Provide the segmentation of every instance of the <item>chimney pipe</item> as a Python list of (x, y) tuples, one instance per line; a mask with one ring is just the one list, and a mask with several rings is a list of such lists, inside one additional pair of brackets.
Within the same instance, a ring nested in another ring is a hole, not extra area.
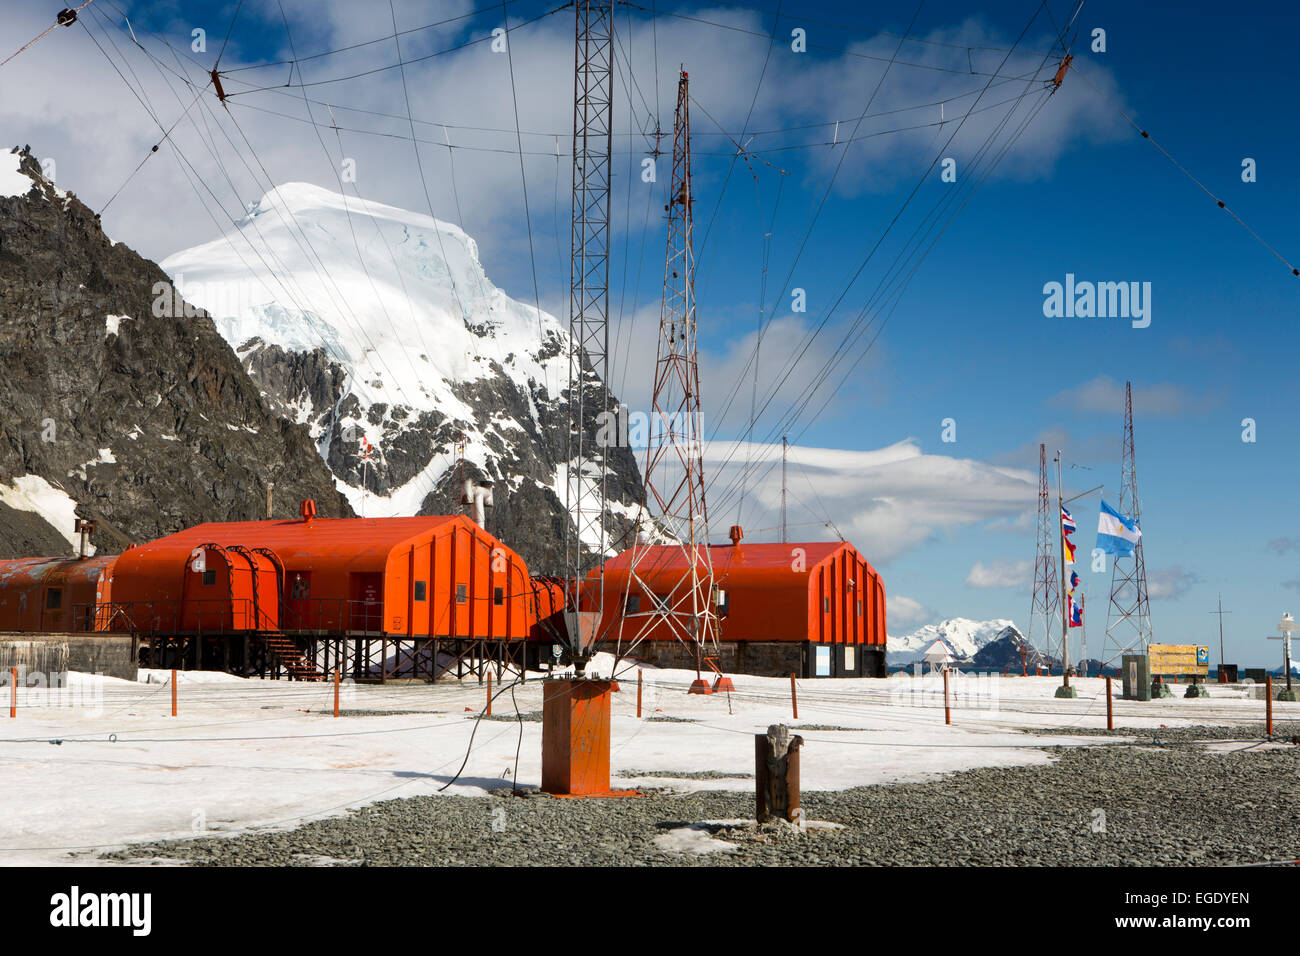
[(301, 502), (300, 509), (300, 515), (305, 524), (310, 524), (312, 520), (316, 515), (316, 502), (311, 499), (306, 499)]
[(78, 518), (74, 522), (74, 531), (80, 535), (78, 560), (83, 560), (88, 557), (89, 543), (90, 535), (94, 533), (96, 526), (94, 521)]
[(737, 546), (738, 547), (743, 537), (743, 530), (741, 525), (734, 525), (730, 527), (729, 536), (733, 546)]
[(471, 505), (471, 519), (481, 527), (485, 527), (486, 517), (486, 508), (494, 505), (491, 487), (473, 486), (470, 481), (465, 482), (465, 503)]

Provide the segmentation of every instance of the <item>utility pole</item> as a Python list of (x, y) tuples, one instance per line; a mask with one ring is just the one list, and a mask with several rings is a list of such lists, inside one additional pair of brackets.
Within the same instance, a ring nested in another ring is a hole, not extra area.
[(782, 441), (782, 474), (781, 497), (781, 543), (787, 543), (787, 451), (788, 447), (787, 438), (783, 434)]
[(689, 79), (685, 70), (680, 71), (673, 137), (673, 167), (666, 211), (668, 219), (664, 285), (652, 404), (652, 425), (656, 423), (647, 446), (642, 514), (653, 504), (661, 531), (670, 540), (662, 549), (681, 549), (683, 572), (666, 580), (665, 558), (656, 558), (649, 544), (636, 543), (632, 549), (625, 600), (637, 599), (637, 608), (625, 607), (623, 617), (631, 626), (631, 639), (625, 642), (623, 627), (619, 628), (618, 657), (626, 655), (650, 635), (676, 638), (694, 652), (697, 676), (690, 693), (711, 693), (701, 666), (716, 659), (718, 627), (703, 468), (693, 244), (693, 183), (690, 158)]
[[(1061, 451), (1058, 450), (1054, 460), (1057, 466), (1058, 504), (1057, 526), (1061, 573), (1060, 592), (1063, 597), (1066, 592), (1065, 534), (1063, 524), (1064, 504), (1061, 474)], [(1056, 691), (1056, 697), (1077, 697), (1077, 692), (1070, 684), (1070, 676), (1067, 600), (1061, 597), (1062, 655), (1063, 686)]]
[(1063, 599), (1058, 590), (1055, 550), (1052, 537), (1053, 517), (1050, 502), (1050, 488), (1044, 444), (1040, 444), (1040, 457), (1037, 525), (1033, 591), (1028, 631), (1025, 639), (1033, 645), (1036, 619), (1041, 621), (1039, 646), (1043, 650), (1049, 650), (1051, 646), (1050, 636), (1057, 605)]
[[(1118, 662), (1124, 653), (1144, 653), (1153, 639), (1145, 567), (1143, 539), (1139, 538), (1130, 559), (1115, 556), (1112, 562), (1112, 582), (1107, 613), (1106, 642), (1103, 663)], [(1126, 382), (1125, 412), (1122, 445), (1122, 471), (1118, 511), (1133, 521), (1140, 529), (1141, 523), (1136, 467), (1131, 382)]]
[[(1062, 452), (1058, 450), (1054, 459), (1057, 466), (1058, 502), (1057, 529), (1061, 567), (1060, 590), (1061, 597), (1062, 657), (1063, 685), (1056, 690), (1055, 696), (1059, 698), (1077, 698), (1077, 690), (1070, 685), (1070, 670), (1068, 628), (1068, 607), (1066, 581), (1065, 541), (1064, 520), (1064, 505), (1067, 501), (1063, 496), (1061, 469)], [(1068, 502), (1072, 502), (1102, 489), (1104, 486), (1097, 487), (1073, 496)]]
[(1224, 649), (1224, 644), (1223, 623), (1222, 618), (1225, 613), (1232, 613), (1231, 611), (1225, 612), (1222, 608), (1221, 591), (1218, 596), (1218, 610), (1207, 613), (1218, 614), (1219, 622), (1220, 652), (1220, 665), (1225, 664)]
[[(569, 517), (565, 529), (566, 639), (578, 675), (583, 675), (604, 607), (604, 566), (606, 546), (605, 509), (608, 450), (586, 435), (593, 421), (598, 435), (609, 417), (607, 388), (610, 189), (613, 106), (613, 0), (576, 0), (571, 249), (566, 510)], [(594, 395), (587, 396), (589, 379)]]

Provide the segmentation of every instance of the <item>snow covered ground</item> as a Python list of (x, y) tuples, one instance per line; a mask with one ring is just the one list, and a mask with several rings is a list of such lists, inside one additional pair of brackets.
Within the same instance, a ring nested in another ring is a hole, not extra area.
[[(138, 683), (76, 674), (64, 691), (20, 687), (17, 718), (4, 720), (0, 767), (0, 864), (92, 863), (99, 852), (130, 842), (296, 825), (382, 799), (436, 793), (461, 766), (486, 694), (477, 682), (343, 687), (343, 718), (333, 719), (331, 686), (241, 679), (219, 674), (181, 674), (178, 717), (172, 718), (169, 672), (146, 671)], [(886, 680), (820, 680), (799, 682), (799, 721), (791, 720), (789, 679), (736, 676), (734, 694), (692, 698), (685, 693), (691, 672), (645, 671), (643, 719), (637, 719), (635, 676), (613, 698), (612, 764), (615, 788), (639, 785), (691, 789), (752, 789), (753, 734), (778, 721), (790, 724), (804, 736), (803, 788), (821, 790), (922, 779), (961, 769), (1047, 763), (1049, 745), (1088, 746), (1101, 738), (1085, 736), (1029, 736), (1025, 728), (1102, 728), (1105, 723), (1104, 681), (1077, 679), (1078, 700), (1052, 698), (1060, 678), (955, 677), (953, 726), (944, 726), (941, 683), (899, 675)], [(477, 795), (509, 784), (519, 746), (518, 783), (528, 787), (540, 784), (540, 721), (517, 721), (480, 721), (464, 771), (448, 794)], [(1264, 702), (1222, 695), (1213, 697), (1115, 703), (1117, 726), (1137, 729), (1262, 721)], [(522, 713), (541, 710), (541, 684), (531, 681), (513, 694)], [(713, 771), (738, 774), (726, 780), (617, 775), (632, 770), (662, 774)], [(1274, 704), (1277, 720), (1300, 718), (1300, 705)], [(496, 716), (516, 713), (509, 691), (493, 704)]]

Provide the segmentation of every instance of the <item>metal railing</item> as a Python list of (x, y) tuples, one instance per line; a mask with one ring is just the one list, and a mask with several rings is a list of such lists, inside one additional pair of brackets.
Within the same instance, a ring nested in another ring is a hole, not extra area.
[(84, 632), (120, 631), (141, 634), (192, 633), (217, 636), (230, 633), (271, 632), (321, 634), (342, 633), (382, 634), (382, 602), (346, 599), (286, 599), (275, 616), (249, 599), (204, 598), (199, 599), (157, 600), (73, 604), (72, 609), (72, 630)]
[(205, 598), (74, 604), (72, 608), (72, 627), (74, 631), (93, 632), (125, 631), (140, 634), (189, 633), (218, 635), (239, 632), (279, 630), (277, 621), (249, 599)]

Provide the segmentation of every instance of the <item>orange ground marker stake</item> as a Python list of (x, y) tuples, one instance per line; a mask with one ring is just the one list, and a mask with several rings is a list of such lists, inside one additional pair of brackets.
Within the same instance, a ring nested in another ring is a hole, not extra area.
[(176, 717), (178, 713), (177, 673), (177, 669), (172, 669), (171, 674), (171, 695), (172, 709), (171, 716)]
[(637, 693), (637, 708), (636, 715), (638, 719), (642, 717), (643, 676), (642, 671), (639, 667), (638, 670)]
[(333, 716), (338, 719), (339, 716), (340, 686), (340, 676), (338, 668), (334, 668), (334, 699)]
[(1106, 694), (1107, 716), (1107, 730), (1114, 730), (1113, 721), (1112, 698), (1112, 678), (1106, 675)]
[(951, 725), (951, 717), (949, 697), (949, 671), (945, 668), (943, 672), (944, 696), (945, 724)]
[(797, 693), (795, 672), (791, 672), (790, 676), (792, 699), (792, 703), (793, 719), (798, 719)]
[(1272, 737), (1273, 729), (1273, 700), (1271, 675), (1266, 675), (1266, 734)]
[(492, 716), (492, 674), (488, 670), (486, 688), (487, 696), (487, 700), (485, 714), (487, 716)]
[(16, 718), (17, 694), (17, 667), (11, 667), (11, 691), (10, 718)]

